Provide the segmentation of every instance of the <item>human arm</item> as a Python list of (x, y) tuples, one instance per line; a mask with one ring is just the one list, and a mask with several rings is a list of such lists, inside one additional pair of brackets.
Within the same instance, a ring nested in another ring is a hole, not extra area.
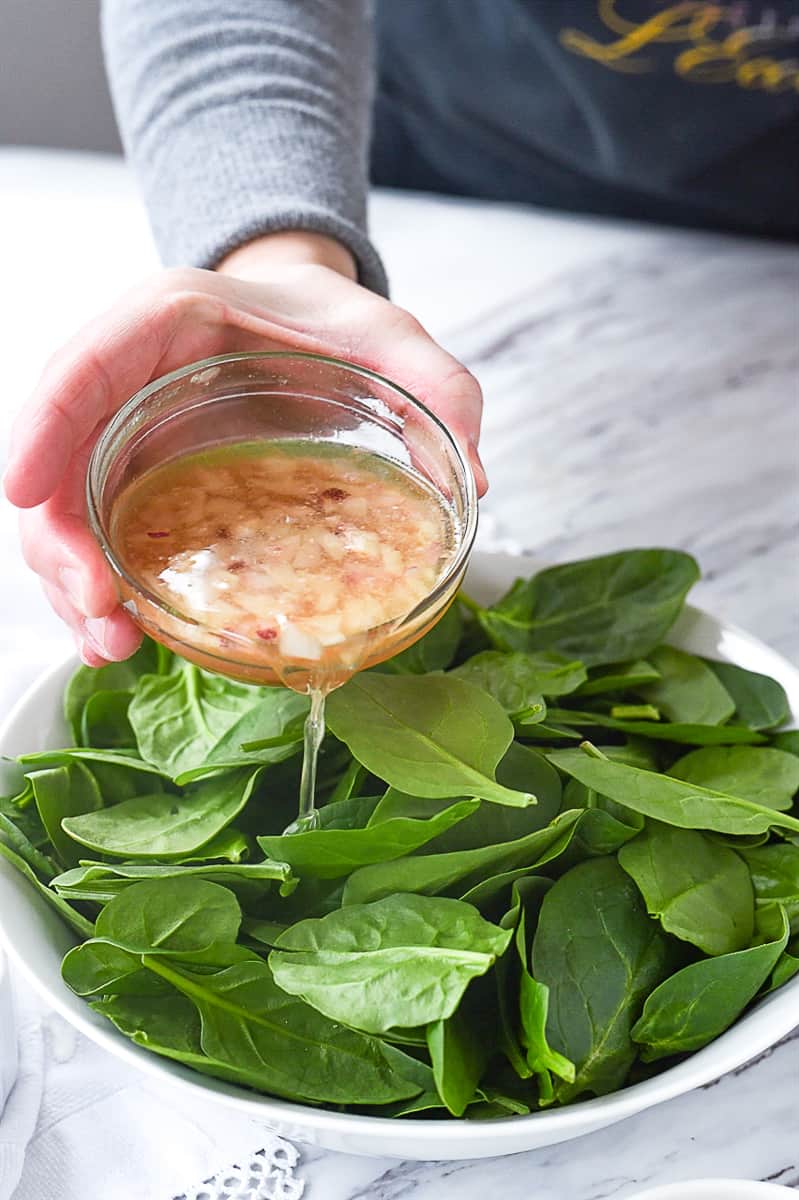
[(369, 0), (103, 0), (103, 42), (116, 111), (127, 154), (140, 183), (164, 265), (214, 267), (235, 248), (267, 233), (285, 230), (309, 231), (333, 238), (352, 253), (362, 285), (386, 294), (386, 275), (366, 232), (369, 139), (373, 77), (373, 35)]

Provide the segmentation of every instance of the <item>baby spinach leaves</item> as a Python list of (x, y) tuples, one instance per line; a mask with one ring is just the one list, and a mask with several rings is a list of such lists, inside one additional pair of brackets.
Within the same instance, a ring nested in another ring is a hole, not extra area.
[(636, 550), (545, 570), (487, 609), (464, 597), (416, 644), (332, 694), (320, 763), (318, 828), (287, 836), (282, 832), (296, 813), (305, 695), (231, 682), (200, 670), (147, 640), (130, 662), (77, 671), (67, 689), (64, 711), (77, 743), (0, 764), (0, 856), (65, 926), (63, 975), (67, 985), (140, 1046), (205, 1074), (287, 1099), (398, 1117), (492, 1119), (608, 1092), (639, 1076), (644, 1064), (691, 1052), (722, 1031), (765, 992), (794, 981), (799, 967), (799, 731), (780, 731), (789, 703), (778, 682), (736, 666), (704, 660), (662, 643), (697, 572), (692, 559), (676, 551)]

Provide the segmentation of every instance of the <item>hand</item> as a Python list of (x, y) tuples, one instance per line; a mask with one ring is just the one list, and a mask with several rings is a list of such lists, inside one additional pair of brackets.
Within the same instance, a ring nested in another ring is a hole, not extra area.
[(440, 348), (410, 314), (356, 284), (353, 258), (343, 246), (319, 234), (271, 234), (237, 250), (215, 272), (191, 269), (168, 270), (128, 293), (115, 307), (89, 324), (49, 361), (32, 399), (16, 420), (4, 486), (9, 500), (23, 510), (20, 520), (23, 554), (29, 566), (40, 575), (51, 605), (72, 630), (83, 661), (92, 667), (128, 657), (142, 640), (140, 631), (119, 604), (111, 572), (88, 528), (84, 490), (89, 454), (103, 426), (120, 405), (152, 379), (199, 359), (227, 352), (289, 348), (328, 353), (367, 366), (405, 386), (432, 408), (467, 449), (481, 495), (487, 486), (477, 451), (482, 400), (479, 386), (466, 368)]

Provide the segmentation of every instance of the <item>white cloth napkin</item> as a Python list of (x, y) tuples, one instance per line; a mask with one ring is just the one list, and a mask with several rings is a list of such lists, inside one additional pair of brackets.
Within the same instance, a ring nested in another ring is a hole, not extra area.
[(293, 1146), (213, 1099), (183, 1101), (177, 1090), (161, 1088), (128, 1065), (122, 1063), (76, 1032), (61, 1017), (44, 1009), (27, 985), (15, 978), (20, 1054), (19, 1074), (0, 1119), (0, 1200), (164, 1200), (299, 1200), (304, 1186), (294, 1171), (299, 1155)]

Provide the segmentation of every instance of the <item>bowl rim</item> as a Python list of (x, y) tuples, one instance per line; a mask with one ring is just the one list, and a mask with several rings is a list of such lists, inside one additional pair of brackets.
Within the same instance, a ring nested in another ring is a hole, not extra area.
[[(377, 383), (402, 397), (405, 403), (431, 421), (438, 434), (454, 454), (464, 493), (464, 520), (457, 549), (430, 593), (404, 617), (384, 623), (393, 630), (412, 624), (425, 612), (432, 611), (453, 586), (465, 569), (475, 541), (478, 523), (478, 498), (473, 471), (460, 443), (447, 426), (426, 404), (400, 385), (370, 368), (331, 355), (297, 350), (241, 351), (204, 358), (178, 368), (151, 381), (137, 391), (116, 411), (103, 428), (92, 450), (87, 469), (85, 491), (90, 529), (114, 573), (158, 612), (178, 618), (184, 625), (197, 626), (197, 620), (173, 607), (131, 575), (116, 553), (102, 514), (101, 495), (101, 459), (109, 443), (126, 424), (132, 415), (154, 395), (169, 385), (222, 364), (266, 360), (309, 361), (330, 365)], [(258, 649), (261, 645), (257, 638), (237, 634), (240, 645)], [(218, 656), (220, 663), (235, 666), (248, 665), (230, 654)], [(182, 644), (191, 649), (191, 645), (183, 640)]]
[[(503, 1143), (518, 1144), (520, 1130), (536, 1127), (540, 1145), (553, 1144), (616, 1122), (710, 1083), (750, 1061), (780, 1041), (799, 1024), (799, 975), (768, 996), (709, 1044), (658, 1075), (604, 1096), (582, 1100), (561, 1108), (483, 1120), (478, 1125), (465, 1119), (449, 1117), (432, 1120), (384, 1117), (348, 1112), (335, 1112), (277, 1098), (216, 1079), (211, 1081), (177, 1062), (155, 1054), (134, 1043), (113, 1028), (97, 1025), (44, 982), (25, 960), (0, 912), (0, 945), (38, 994), (86, 1037), (151, 1076), (176, 1087), (188, 1087), (205, 1098), (213, 1097), (256, 1120), (296, 1128), (295, 1138), (308, 1141), (308, 1135), (361, 1135), (390, 1143), (401, 1134), (422, 1148), (446, 1140), (459, 1147), (475, 1139), (476, 1128), (490, 1130), (493, 1157), (510, 1152), (502, 1149)], [(0, 748), (7, 740), (9, 731), (24, 710), (69, 666), (81, 665), (73, 651), (31, 683), (0, 726)], [(709, 620), (723, 634), (739, 637), (758, 650), (778, 659), (799, 680), (799, 670), (788, 660), (752, 634), (693, 605), (686, 605), (683, 612), (689, 620)], [(748, 1035), (745, 1055), (741, 1055), (740, 1032), (745, 1023)], [(531, 559), (526, 556), (517, 558), (520, 568)]]

